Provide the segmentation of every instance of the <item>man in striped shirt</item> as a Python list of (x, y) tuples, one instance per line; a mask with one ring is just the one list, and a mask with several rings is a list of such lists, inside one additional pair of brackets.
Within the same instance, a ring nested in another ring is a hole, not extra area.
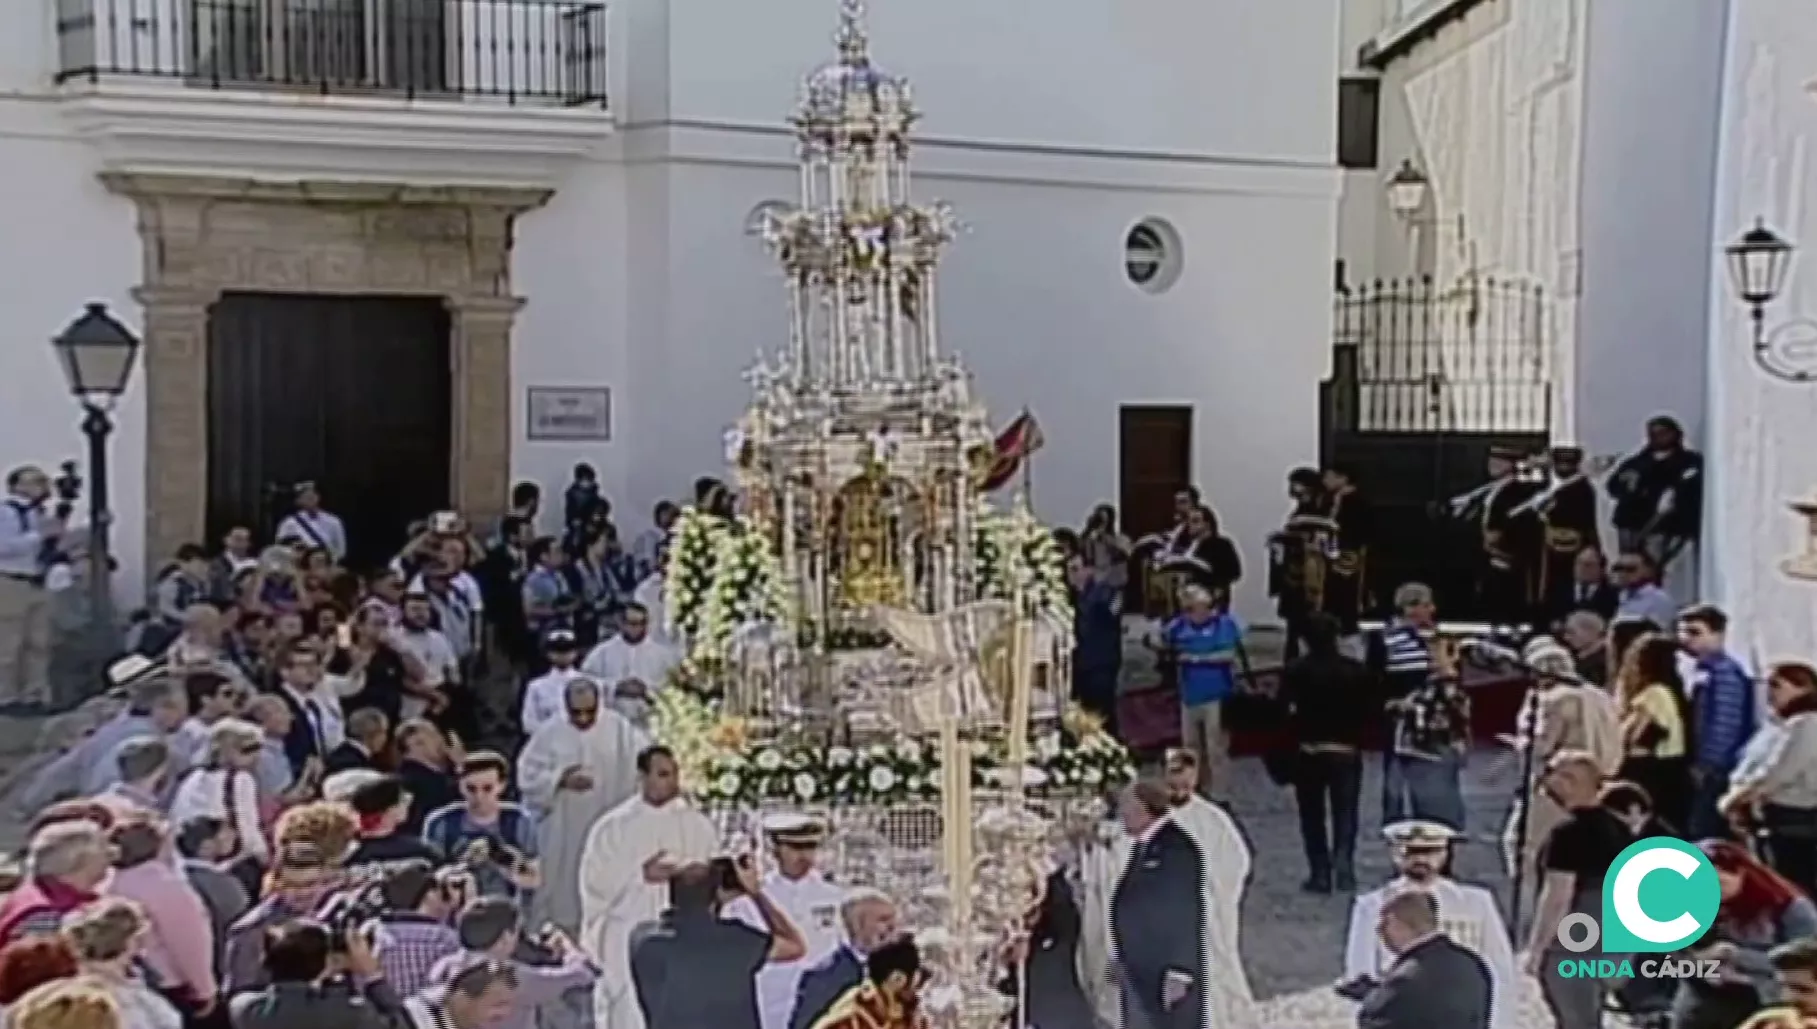
[(1692, 799), (1687, 828), (1692, 838), (1727, 836), (1728, 826), (1717, 805), (1727, 791), (1730, 776), (1758, 722), (1754, 682), (1746, 669), (1726, 649), (1727, 614), (1708, 604), (1689, 607), (1678, 616), (1679, 642), (1696, 658), (1696, 670), (1691, 699), (1693, 755), (1692, 774), (1693, 784)]
[(1396, 617), (1368, 639), (1367, 664), (1376, 678), (1385, 704), (1387, 737), (1383, 751), (1383, 824), (1393, 824), (1411, 817), (1406, 764), (1393, 745), (1398, 733), (1398, 708), (1426, 684), (1432, 672), (1431, 641), (1436, 637), (1436, 610), (1431, 589), (1420, 583), (1405, 583), (1396, 590), (1393, 600)]

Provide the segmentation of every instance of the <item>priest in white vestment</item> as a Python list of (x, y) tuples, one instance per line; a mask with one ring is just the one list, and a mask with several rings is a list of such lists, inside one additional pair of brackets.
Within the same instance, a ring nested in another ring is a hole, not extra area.
[(633, 602), (624, 609), (620, 634), (597, 645), (582, 662), (581, 671), (602, 685), (613, 708), (639, 726), (648, 725), (652, 697), (667, 681), (680, 659), (677, 649), (653, 635), (652, 614), (641, 603)]
[(666, 600), (666, 576), (667, 552), (657, 569), (641, 581), (633, 591), (633, 603), (643, 608), (648, 616), (651, 635), (661, 642), (674, 642), (674, 637), (667, 623), (668, 615)]
[(632, 930), (657, 918), (668, 905), (667, 882), (681, 866), (709, 860), (721, 850), (719, 835), (713, 823), (681, 795), (678, 764), (668, 748), (656, 744), (638, 753), (639, 793), (601, 817), (587, 834), (580, 870), (582, 923), (580, 943), (602, 970), (595, 992), (594, 1024), (602, 1029), (646, 1029), (630, 972), (629, 947)]
[(565, 685), (563, 718), (540, 727), (529, 739), (518, 759), (518, 781), (526, 801), (537, 813), (538, 848), (544, 885), (536, 894), (538, 920), (550, 922), (572, 936), (581, 925), (580, 881), (582, 852), (593, 824), (638, 791), (637, 755), (649, 742), (645, 734), (616, 712), (603, 706), (600, 687), (586, 678), (576, 678)]
[(1197, 754), (1185, 748), (1169, 750), (1166, 761), (1166, 780), (1173, 806), (1171, 817), (1200, 849), (1208, 881), (1209, 934), (1214, 960), (1209, 963), (1216, 989), (1222, 993), (1217, 1007), (1208, 1006), (1207, 1010), (1226, 1014), (1228, 1025), (1248, 1025), (1255, 998), (1240, 960), (1239, 940), (1243, 901), (1253, 864), (1253, 852), (1229, 813), (1198, 793), (1199, 773)]
[(1476, 953), (1487, 966), (1492, 981), (1491, 1029), (1517, 1029), (1521, 979), (1509, 934), (1492, 893), (1485, 888), (1456, 882), (1443, 873), (1456, 832), (1442, 823), (1415, 820), (1395, 823), (1382, 830), (1390, 842), (1399, 876), (1383, 887), (1357, 896), (1353, 902), (1347, 934), (1343, 981), (1365, 977), (1381, 981), (1396, 958), (1378, 937), (1377, 928), (1383, 903), (1392, 895), (1411, 890), (1427, 892), (1436, 900), (1441, 931), (1460, 945)]

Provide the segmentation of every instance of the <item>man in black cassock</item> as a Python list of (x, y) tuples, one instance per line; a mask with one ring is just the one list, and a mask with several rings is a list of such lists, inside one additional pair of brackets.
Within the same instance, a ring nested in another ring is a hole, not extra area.
[(1558, 610), (1569, 605), (1577, 585), (1574, 579), (1574, 566), (1579, 554), (1586, 548), (1600, 549), (1596, 489), (1583, 470), (1584, 450), (1578, 446), (1561, 445), (1551, 448), (1551, 480), (1545, 491), (1529, 502), (1542, 523), (1536, 575), (1539, 595), (1547, 611)]
[(1124, 1029), (1203, 1029), (1207, 986), (1205, 934), (1206, 922), (1203, 857), (1189, 835), (1168, 816), (1173, 806), (1164, 784), (1146, 779), (1124, 789), (1118, 812), (1133, 841), (1128, 865), (1112, 895), (1110, 920), (1115, 959), (1114, 972), (1121, 996)]

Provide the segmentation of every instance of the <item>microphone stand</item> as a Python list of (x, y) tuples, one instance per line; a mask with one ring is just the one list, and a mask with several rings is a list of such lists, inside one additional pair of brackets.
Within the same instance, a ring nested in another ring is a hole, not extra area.
[(1490, 661), (1477, 661), (1478, 667), (1509, 668), (1528, 677), (1529, 687), (1522, 703), (1522, 713), (1517, 718), (1517, 739), (1522, 718), (1528, 727), (1528, 738), (1522, 748), (1519, 778), (1517, 789), (1515, 833), (1511, 887), (1509, 929), (1514, 941), (1521, 939), (1521, 923), (1527, 863), (1525, 857), (1533, 796), (1534, 734), (1538, 728), (1539, 710), (1539, 694), (1533, 668), (1513, 653), (1492, 655)]

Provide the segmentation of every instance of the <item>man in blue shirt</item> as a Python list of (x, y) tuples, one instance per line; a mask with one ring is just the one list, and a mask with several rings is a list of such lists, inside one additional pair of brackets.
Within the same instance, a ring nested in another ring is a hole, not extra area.
[(1691, 699), (1692, 778), (1693, 786), (1687, 829), (1693, 839), (1728, 835), (1728, 826), (1717, 805), (1728, 789), (1729, 778), (1758, 722), (1754, 682), (1745, 668), (1726, 651), (1726, 632), (1729, 622), (1726, 612), (1708, 604), (1690, 607), (1678, 616), (1679, 641), (1696, 659), (1696, 673)]
[(485, 896), (503, 896), (517, 899), (524, 910), (530, 909), (530, 895), (539, 885), (535, 820), (521, 805), (504, 800), (511, 766), (501, 754), (480, 751), (464, 758), (458, 772), (463, 800), (432, 812), (425, 820), (422, 837), (456, 864), (465, 865), (473, 875), (478, 894)]
[(1244, 629), (1233, 616), (1215, 606), (1210, 590), (1191, 584), (1180, 591), (1181, 612), (1163, 627), (1163, 648), (1177, 664), (1181, 704), (1183, 744), (1197, 755), (1199, 771), (1198, 791), (1208, 799), (1217, 800), (1212, 791), (1223, 791), (1228, 758), (1228, 740), (1221, 722), (1221, 703), (1234, 692), (1236, 667)]
[(1075, 554), (1068, 558), (1068, 574), (1073, 596), (1075, 643), (1073, 664), (1072, 700), (1102, 720), (1107, 730), (1114, 736), (1117, 732), (1116, 707), (1122, 656), (1122, 627), (1117, 605), (1120, 591), (1100, 577), (1082, 555)]

